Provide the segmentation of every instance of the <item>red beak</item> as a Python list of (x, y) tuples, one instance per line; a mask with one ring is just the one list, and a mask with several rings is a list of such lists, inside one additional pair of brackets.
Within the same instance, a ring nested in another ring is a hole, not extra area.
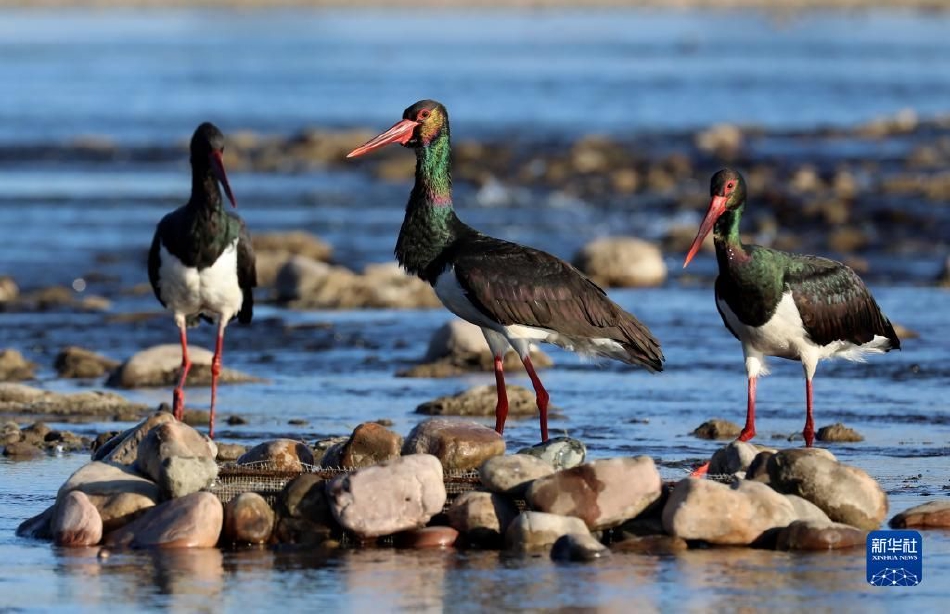
[(216, 150), (211, 152), (210, 158), (211, 168), (217, 179), (223, 186), (225, 192), (233, 207), (237, 207), (236, 201), (233, 195), (228, 181), (223, 162), (223, 156), (221, 151)]
[(683, 268), (688, 265), (700, 248), (705, 238), (713, 228), (716, 221), (726, 210), (727, 196), (713, 196), (705, 217), (684, 261)]
[(359, 156), (392, 143), (406, 144), (412, 137), (414, 130), (418, 126), (418, 122), (406, 118), (395, 124), (388, 130), (375, 137), (363, 145), (350, 152), (346, 157), (350, 158)]

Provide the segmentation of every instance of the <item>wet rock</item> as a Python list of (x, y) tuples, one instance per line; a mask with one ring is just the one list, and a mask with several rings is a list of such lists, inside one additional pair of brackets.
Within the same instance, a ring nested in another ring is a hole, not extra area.
[(551, 464), (537, 457), (525, 454), (515, 454), (492, 457), (485, 461), (479, 469), (480, 480), (485, 487), (494, 492), (521, 498), (534, 480), (553, 474), (555, 470)]
[(588, 531), (587, 533), (561, 535), (552, 546), (550, 557), (554, 560), (561, 561), (588, 562), (608, 557), (611, 553), (609, 549), (594, 538)]
[(56, 545), (68, 547), (86, 547), (98, 544), (102, 537), (103, 531), (103, 523), (98, 511), (85, 494), (79, 491), (72, 491), (59, 501), (52, 519), (51, 530)]
[(587, 244), (574, 256), (574, 264), (597, 284), (606, 287), (655, 287), (663, 284), (667, 275), (667, 269), (659, 248), (648, 242), (633, 237), (610, 237), (598, 239)]
[(932, 501), (916, 506), (897, 514), (890, 520), (889, 525), (893, 528), (950, 528), (950, 500), (941, 500), (939, 501)]
[(688, 540), (699, 540), (722, 545), (749, 545), (763, 537), (767, 531), (786, 526), (796, 519), (794, 507), (786, 498), (765, 485), (754, 481), (736, 480), (730, 485), (708, 480), (688, 478), (676, 483), (662, 512), (663, 525), (667, 533)]
[(741, 432), (741, 427), (734, 423), (725, 420), (717, 419), (712, 419), (703, 423), (691, 433), (696, 437), (702, 439), (714, 440), (733, 439), (737, 438)]
[[(495, 385), (480, 385), (453, 395), (443, 396), (419, 405), (415, 410), (417, 414), (455, 416), (494, 416), (497, 403), (497, 391)], [(538, 415), (535, 393), (523, 387), (515, 385), (507, 385), (507, 393), (509, 405), (509, 418), (518, 418)], [(555, 408), (549, 405), (549, 411)]]
[(22, 522), (18, 527), (16, 531), (16, 536), (33, 539), (52, 540), (51, 525), (56, 509), (54, 504), (39, 514)]
[(477, 491), (468, 491), (458, 496), (449, 508), (447, 513), (450, 525), (465, 535), (468, 542), (484, 547), (498, 547), (507, 528), (518, 514), (517, 508), (509, 498), (492, 493)]
[(282, 515), (297, 518), (303, 518), (322, 523), (327, 523), (333, 520), (326, 492), (326, 480), (318, 475), (311, 473), (305, 473), (288, 482), (283, 489), (279, 497), (279, 502)]
[(254, 447), (237, 459), (236, 464), (241, 465), (252, 465), (264, 467), (277, 471), (299, 472), (315, 464), (312, 452), (304, 443), (289, 439), (278, 439), (259, 444)]
[(741, 473), (743, 477), (754, 459), (762, 450), (758, 447), (747, 442), (733, 441), (718, 450), (712, 455), (708, 471), (708, 475), (732, 475)]
[(152, 508), (135, 520), (117, 530), (105, 536), (104, 545), (111, 547), (150, 548), (213, 548), (218, 542), (223, 527), (223, 506), (216, 496), (208, 492), (197, 492), (179, 498), (170, 500)]
[(75, 346), (68, 346), (59, 352), (54, 361), (54, 366), (59, 377), (66, 378), (96, 378), (104, 376), (119, 366), (119, 362), (83, 348)]
[(339, 465), (346, 468), (365, 467), (400, 456), (403, 443), (403, 438), (397, 434), (374, 422), (367, 422), (357, 426), (347, 442), (341, 446)]
[(0, 445), (4, 445), (20, 441), (22, 437), (22, 434), (18, 424), (12, 421), (7, 421), (0, 425)]
[(35, 364), (26, 360), (19, 351), (12, 349), (0, 350), (0, 381), (20, 381), (34, 378), (35, 368)]
[(125, 421), (134, 421), (147, 409), (146, 405), (131, 402), (114, 393), (91, 391), (67, 394), (56, 393), (13, 383), (0, 383), (0, 412), (7, 414), (18, 414), (44, 417), (59, 420), (92, 418)]
[(716, 124), (705, 130), (697, 132), (695, 136), (695, 145), (700, 150), (717, 155), (719, 157), (732, 158), (743, 146), (743, 135), (740, 128), (732, 124)]
[(611, 545), (610, 549), (616, 553), (630, 553), (650, 555), (667, 555), (686, 551), (688, 547), (687, 542), (682, 538), (666, 535), (644, 535), (642, 536), (632, 536)]
[(255, 233), (251, 240), (255, 252), (283, 252), (287, 254), (300, 255), (319, 261), (328, 262), (332, 256), (332, 247), (326, 242), (315, 235), (304, 231), (296, 230), (285, 232)]
[(821, 508), (833, 522), (841, 522), (866, 530), (876, 529), (886, 516), (888, 504), (886, 495), (877, 482), (861, 469), (842, 464), (829, 458), (818, 449), (785, 449), (772, 456), (767, 465), (771, 486), (780, 492), (801, 496)]
[(175, 421), (172, 413), (161, 411), (151, 415), (135, 426), (112, 438), (106, 442), (93, 453), (92, 460), (101, 460), (124, 465), (133, 465), (137, 458), (139, 445), (151, 429), (163, 424)]
[(6, 444), (3, 450), (3, 456), (19, 460), (25, 460), (37, 458), (45, 456), (44, 451), (35, 445), (24, 441), (19, 441)]
[[(106, 383), (110, 386), (122, 388), (157, 387), (174, 386), (178, 384), (181, 361), (181, 346), (177, 344), (163, 344), (140, 351), (126, 361), (110, 375)], [(188, 353), (192, 364), (186, 384), (188, 386), (207, 386), (211, 384), (211, 364), (214, 352), (195, 346), (189, 346)], [(221, 370), (218, 384), (257, 382), (262, 380), (226, 367)]]
[(757, 454), (750, 464), (746, 472), (745, 479), (749, 480), (753, 480), (768, 484), (769, 480), (769, 476), (767, 467), (768, 459), (777, 451), (767, 450), (763, 450)]
[(54, 430), (47, 434), (45, 441), (45, 447), (58, 453), (63, 452), (73, 452), (88, 449), (91, 443), (89, 438), (79, 436), (69, 431), (61, 430)]
[(532, 509), (555, 514), (578, 517), (584, 520), (589, 530), (600, 530), (619, 525), (625, 520), (635, 517), (661, 495), (661, 480), (652, 458), (645, 456), (597, 460), (535, 480), (526, 492), (526, 499)]
[(220, 463), (234, 462), (247, 451), (247, 447), (240, 444), (217, 442), (217, 453), (215, 460)]
[(864, 437), (854, 430), (841, 423), (834, 423), (836, 424), (820, 427), (816, 434), (816, 440), (826, 442), (857, 442), (864, 441)]
[(7, 275), (0, 275), (0, 304), (12, 302), (18, 298), (19, 294), (19, 289), (13, 278)]
[[(493, 372), (494, 366), (494, 359), (480, 328), (463, 320), (457, 319), (448, 322), (435, 331), (430, 339), (426, 354), (422, 363), (398, 374), (404, 377), (452, 377), (471, 371)], [(510, 347), (503, 360), (504, 371), (525, 371), (518, 354)], [(543, 352), (532, 345), (530, 355), (533, 366), (537, 369), (551, 366), (553, 361)]]
[(41, 446), (46, 439), (46, 437), (53, 431), (48, 425), (41, 421), (37, 421), (21, 430), (21, 441), (39, 446)]
[(36, 311), (71, 310), (90, 312), (108, 311), (111, 307), (111, 303), (103, 297), (92, 295), (84, 295), (70, 288), (62, 286), (53, 286), (23, 293), (15, 300), (8, 303), (18, 310), (31, 312)]
[(252, 492), (244, 492), (229, 501), (224, 510), (224, 529), (223, 536), (224, 540), (230, 543), (262, 544), (268, 541), (273, 531), (275, 524), (275, 513), (260, 494)]
[(104, 526), (104, 530), (108, 532), (127, 523), (141, 515), (143, 511), (154, 506), (160, 499), (160, 491), (157, 484), (141, 476), (128, 467), (94, 460), (80, 468), (60, 487), (57, 497), (57, 502), (73, 491), (82, 491), (98, 510)]
[(586, 457), (586, 446), (579, 440), (567, 437), (555, 437), (548, 440), (520, 450), (517, 453), (536, 457), (550, 464), (555, 470), (568, 469), (582, 464)]
[(431, 454), (439, 460), (446, 471), (466, 471), (478, 469), (488, 458), (505, 454), (505, 444), (503, 438), (492, 429), (474, 422), (439, 418), (430, 418), (418, 424), (410, 433), (403, 446), (402, 454)]
[(208, 487), (213, 483), (219, 471), (215, 460), (217, 450), (215, 445), (191, 427), (176, 421), (161, 424), (151, 429), (139, 445), (136, 462), (136, 468), (156, 482), (166, 498), (178, 498)]
[(420, 527), (441, 511), (446, 499), (446, 492), (443, 480), (442, 465), (437, 457), (426, 454), (410, 454), (375, 466), (359, 469), (346, 475), (340, 476), (331, 481), (327, 491), (332, 513), (340, 525), (364, 538), (377, 537)]
[(776, 549), (785, 550), (821, 551), (865, 546), (867, 538), (867, 532), (845, 524), (810, 520), (796, 520), (778, 532)]
[(521, 512), (510, 524), (505, 533), (505, 544), (507, 549), (517, 552), (528, 553), (549, 550), (561, 536), (569, 534), (577, 534), (582, 535), (589, 532), (585, 523), (579, 518), (534, 511)]
[(448, 548), (454, 546), (459, 536), (459, 532), (454, 528), (446, 526), (432, 526), (403, 532), (398, 535), (396, 542), (400, 547), (417, 549), (438, 548)]

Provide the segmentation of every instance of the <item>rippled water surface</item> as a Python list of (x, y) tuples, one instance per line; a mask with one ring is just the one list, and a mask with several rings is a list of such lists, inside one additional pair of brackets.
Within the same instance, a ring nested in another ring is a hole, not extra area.
[[(439, 97), (451, 107), (456, 135), (512, 131), (535, 137), (559, 131), (684, 129), (717, 121), (754, 122), (776, 127), (851, 124), (910, 105), (923, 113), (941, 111), (950, 89), (948, 17), (897, 12), (807, 15), (789, 20), (735, 13), (417, 13), (197, 12), (39, 13), (2, 11), (0, 22), (0, 145), (52, 143), (92, 134), (141, 145), (182, 141), (197, 122), (211, 116), (221, 125), (289, 133), (309, 124), (388, 126), (406, 105), (423, 96)], [(116, 553), (100, 562), (94, 550), (66, 551), (13, 536), (17, 523), (49, 506), (59, 486), (85, 459), (78, 455), (18, 463), (0, 458), (0, 608), (252, 610), (269, 608), (451, 610), (542, 608), (677, 610), (731, 609), (751, 604), (770, 609), (889, 610), (912, 602), (936, 611), (950, 595), (942, 579), (950, 570), (950, 535), (925, 533), (924, 584), (912, 589), (873, 589), (865, 586), (863, 550), (819, 555), (733, 549), (700, 550), (673, 557), (620, 556), (589, 566), (555, 564), (544, 558), (512, 559), (481, 552), (346, 551), (330, 556), (284, 552)], [(16, 347), (41, 366), (39, 386), (71, 391), (86, 385), (55, 379), (51, 360), (63, 345), (78, 344), (121, 359), (146, 346), (177, 340), (168, 316), (125, 325), (106, 321), (110, 314), (159, 311), (152, 295), (122, 292), (145, 281), (144, 254), (158, 218), (186, 198), (187, 161), (101, 164), (20, 163), (0, 162), (0, 273), (12, 273), (24, 289), (88, 279), (87, 291), (113, 300), (109, 314), (0, 313), (0, 347)], [(346, 433), (362, 421), (388, 417), (403, 435), (418, 421), (414, 407), (437, 396), (494, 381), (490, 373), (438, 380), (397, 378), (393, 374), (421, 358), (432, 330), (450, 318), (446, 311), (292, 312), (263, 304), (252, 327), (229, 328), (224, 364), (268, 379), (262, 383), (222, 387), (219, 410), (248, 419), (248, 425), (220, 427), (220, 439), (248, 443), (283, 435), (309, 440)], [(592, 457), (645, 453), (657, 460), (664, 479), (677, 479), (718, 446), (687, 434), (710, 416), (743, 421), (746, 391), (740, 346), (721, 325), (709, 284), (713, 258), (701, 254), (696, 263), (702, 281), (677, 277), (682, 254), (668, 254), (672, 280), (659, 289), (611, 291), (611, 296), (650, 326), (667, 353), (667, 371), (655, 376), (611, 363), (597, 365), (548, 347), (557, 365), (541, 374), (558, 409), (551, 430), (585, 440)], [(889, 317), (921, 335), (904, 341), (904, 349), (860, 363), (823, 363), (814, 382), (817, 425), (843, 421), (866, 436), (865, 442), (829, 446), (841, 460), (864, 468), (881, 481), (890, 498), (892, 514), (950, 491), (948, 293), (909, 285), (896, 276), (871, 288)], [(409, 185), (374, 181), (356, 169), (295, 175), (232, 173), (242, 213), (254, 231), (303, 227), (331, 241), (337, 261), (350, 267), (390, 260)], [(543, 199), (517, 207), (493, 207), (464, 184), (458, 187), (459, 215), (478, 228), (568, 257), (588, 239), (616, 231), (655, 237), (661, 221), (636, 210), (606, 211), (579, 202)], [(773, 375), (759, 383), (758, 440), (782, 445), (804, 425), (804, 385), (799, 364), (772, 359)], [(537, 440), (536, 420), (511, 421), (506, 436), (510, 451)], [(165, 389), (128, 392), (128, 397), (153, 404), (171, 399)], [(58, 425), (92, 435), (117, 424)], [(207, 326), (192, 333), (192, 341), (209, 346), (214, 333)], [(207, 406), (208, 390), (194, 389), (188, 403)], [(527, 378), (512, 375), (509, 382), (529, 387)]]

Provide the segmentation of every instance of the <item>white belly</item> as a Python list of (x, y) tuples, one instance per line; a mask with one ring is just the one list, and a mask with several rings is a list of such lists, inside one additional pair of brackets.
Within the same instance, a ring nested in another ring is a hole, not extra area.
[(161, 253), (161, 266), (159, 276), (159, 283), (162, 298), (171, 310), (180, 315), (195, 315), (202, 313), (209, 315), (219, 316), (226, 322), (240, 310), (244, 297), (238, 283), (237, 268), (237, 240), (230, 244), (213, 265), (202, 270), (184, 265), (162, 246)]

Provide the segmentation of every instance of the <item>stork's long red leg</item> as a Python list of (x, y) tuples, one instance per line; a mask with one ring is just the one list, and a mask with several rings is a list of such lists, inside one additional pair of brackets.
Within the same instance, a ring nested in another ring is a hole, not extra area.
[(182, 349), (182, 359), (179, 382), (173, 393), (173, 415), (179, 421), (183, 420), (184, 404), (184, 387), (188, 373), (191, 367), (191, 363), (188, 357), (186, 327), (184, 323), (179, 324), (180, 334), (180, 341)]
[(806, 420), (803, 432), (803, 436), (805, 441), (806, 447), (812, 447), (814, 440), (813, 400), (812, 379), (806, 377)]
[(756, 377), (749, 377), (748, 382), (747, 415), (745, 424), (737, 440), (745, 442), (753, 438), (756, 434), (755, 427), (755, 410), (756, 388)]
[(496, 417), (496, 424), (495, 429), (497, 433), (503, 434), (505, 424), (509, 409), (503, 369), (503, 356), (494, 356), (494, 368), (496, 383), (497, 394)]
[(531, 380), (536, 393), (536, 398), (540, 416), (541, 442), (549, 440), (548, 433), (547, 416), (549, 396), (536, 373), (531, 361), (530, 356), (526, 354), (522, 360), (526, 370)]
[(214, 428), (215, 412), (217, 392), (217, 382), (220, 374), (223, 350), (224, 325), (222, 321), (219, 327), (214, 356), (213, 356), (211, 368), (212, 377), (211, 392), (211, 400), (209, 424), (209, 438), (214, 439)]

